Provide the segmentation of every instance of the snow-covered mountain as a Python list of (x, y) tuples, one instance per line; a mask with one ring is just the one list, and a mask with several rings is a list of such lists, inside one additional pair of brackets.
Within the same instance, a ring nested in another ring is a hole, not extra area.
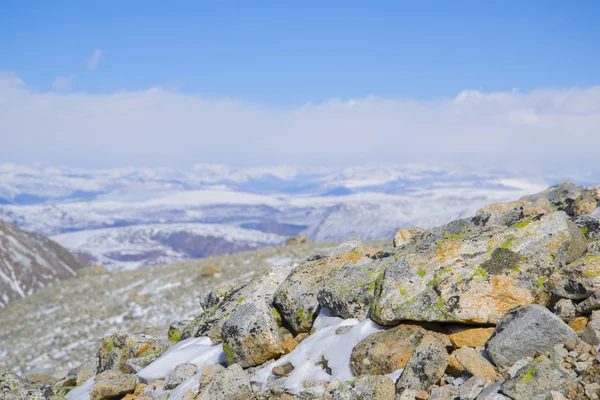
[[(0, 168), (0, 218), (24, 228), (47, 235), (88, 260), (116, 268), (129, 268), (242, 250), (281, 243), (289, 236), (305, 232), (311, 240), (340, 240), (357, 235), (365, 239), (390, 238), (398, 227), (429, 227), (471, 214), (485, 204), (519, 198), (547, 187), (550, 182), (544, 179), (518, 176), (504, 171), (484, 172), (463, 168), (412, 165), (406, 166), (360, 166), (338, 170), (330, 168), (305, 168), (294, 166), (237, 169), (225, 166), (200, 164), (189, 170), (124, 168), (100, 170), (88, 170), (38, 165), (28, 166), (4, 164)], [(181, 240), (189, 243), (181, 249)]]
[(47, 285), (75, 275), (77, 270), (86, 264), (83, 261), (75, 257), (67, 250), (56, 243), (37, 233), (24, 231), (12, 224), (0, 221), (0, 308), (6, 306), (10, 301), (30, 295), (37, 290)]

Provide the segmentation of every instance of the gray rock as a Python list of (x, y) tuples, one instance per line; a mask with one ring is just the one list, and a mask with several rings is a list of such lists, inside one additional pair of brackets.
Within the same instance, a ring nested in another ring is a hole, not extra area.
[(175, 342), (165, 339), (159, 339), (154, 342), (148, 347), (143, 349), (140, 357), (132, 358), (126, 360), (125, 364), (129, 369), (135, 373), (139, 372), (140, 370), (144, 368), (164, 354), (169, 348), (173, 346)]
[(477, 376), (481, 376), (488, 379), (491, 383), (495, 380), (497, 373), (493, 365), (478, 352), (470, 347), (463, 346), (454, 353), (456, 359), (463, 367), (466, 370), (472, 375)]
[(189, 320), (181, 320), (179, 321), (175, 321), (170, 324), (168, 332), (168, 338), (170, 341), (177, 342), (181, 339), (181, 335), (186, 326), (187, 326), (193, 321)]
[(169, 390), (173, 389), (182, 383), (186, 380), (192, 377), (197, 374), (198, 370), (197, 366), (193, 364), (189, 363), (185, 363), (176, 366), (171, 373), (167, 378), (164, 383), (164, 389)]
[(565, 322), (571, 321), (576, 315), (576, 309), (574, 304), (572, 300), (568, 299), (561, 299), (555, 304), (554, 309), (554, 313)]
[(365, 375), (357, 378), (353, 384), (352, 393), (354, 399), (371, 400), (394, 400), (395, 394), (395, 386), (393, 380), (386, 376), (375, 376)]
[(183, 331), (181, 335), (181, 339), (202, 336), (208, 336), (214, 341), (220, 341), (223, 325), (243, 304), (261, 302), (268, 305), (272, 303), (274, 293), (289, 273), (291, 269), (287, 267), (275, 267), (269, 272), (246, 283), (241, 284), (230, 290), (225, 293), (223, 299), (210, 309), (206, 309), (203, 313), (194, 319)]
[(581, 338), (587, 343), (593, 346), (600, 345), (600, 311), (594, 311), (591, 316), (585, 328), (581, 333)]
[(506, 397), (500, 394), (499, 393), (501, 388), (502, 382), (496, 382), (489, 385), (481, 392), (477, 398), (477, 400), (492, 400), (497, 397), (495, 396), (499, 396)]
[(574, 223), (580, 227), (585, 234), (588, 239), (599, 241), (600, 239), (600, 216), (596, 215), (582, 215), (574, 219)]
[(201, 371), (200, 384), (200, 388), (204, 388), (219, 374), (225, 370), (223, 366), (219, 364), (214, 365), (207, 365), (203, 367)]
[(394, 325), (407, 320), (496, 324), (512, 307), (534, 303), (548, 305), (551, 297), (544, 284), (551, 272), (583, 254), (587, 243), (580, 230), (572, 223), (564, 212), (554, 212), (536, 220), (519, 220), (509, 227), (503, 226), (480, 227), (467, 224), (457, 233), (446, 233), (438, 239), (439, 235), (427, 231), (413, 243), (399, 250), (393, 264), (387, 267), (382, 280), (380, 294), (376, 298), (371, 314), (372, 319), (383, 325)]
[(561, 392), (555, 391), (550, 391), (546, 397), (546, 399), (544, 400), (567, 400), (567, 399)]
[(98, 366), (97, 373), (112, 370), (117, 370), (127, 374), (135, 371), (126, 364), (126, 361), (132, 358), (136, 358), (158, 340), (152, 336), (141, 334), (134, 334), (127, 332), (120, 332), (104, 337), (102, 340), (101, 348), (98, 353)]
[(600, 395), (600, 384), (598, 383), (593, 383), (585, 385), (584, 390), (586, 396), (591, 399), (598, 398)]
[(600, 309), (600, 291), (596, 291), (588, 298), (577, 305), (577, 313), (584, 314), (589, 313), (592, 311)]
[(262, 302), (243, 304), (222, 326), (222, 338), (224, 351), (229, 365), (237, 363), (244, 368), (258, 365), (283, 354), (283, 339), (279, 332), (275, 309)]
[(107, 400), (115, 398), (121, 398), (127, 394), (130, 394), (134, 392), (137, 382), (136, 377), (133, 375), (124, 374), (116, 370), (108, 370), (97, 375), (94, 386), (90, 389), (90, 400)]
[(551, 274), (549, 279), (545, 284), (550, 291), (558, 296), (574, 300), (586, 299), (596, 292), (600, 290), (600, 253), (596, 250), (590, 250), (582, 257), (565, 267), (556, 270)]
[(390, 263), (389, 258), (374, 261), (366, 265), (349, 263), (345, 265), (326, 282), (324, 286), (319, 292), (317, 298), (321, 306), (326, 308), (335, 316), (341, 317), (346, 319), (351, 318), (355, 318), (362, 321), (367, 318), (368, 312), (374, 301), (377, 283), (382, 277), (386, 266)]
[(199, 400), (249, 400), (255, 398), (251, 385), (249, 377), (245, 371), (238, 365), (234, 364), (215, 376), (213, 380), (202, 391), (197, 398)]
[(442, 387), (437, 387), (433, 389), (431, 393), (430, 400), (458, 400), (460, 396), (459, 390), (453, 386), (444, 386)]
[(405, 367), (402, 374), (396, 383), (396, 391), (397, 395), (401, 395), (407, 390), (413, 390), (417, 391), (426, 389), (437, 382), (444, 376), (444, 372), (449, 362), (449, 356), (443, 342), (431, 335), (426, 335), (423, 339), (412, 355)]
[(335, 274), (346, 265), (365, 266), (372, 263), (363, 247), (354, 247), (351, 253), (342, 252), (327, 258), (304, 263), (295, 268), (277, 290), (273, 303), (281, 315), (295, 333), (304, 332), (309, 332), (320, 309), (318, 294), (323, 287), (331, 278)]
[(507, 396), (513, 399), (544, 400), (550, 391), (561, 387), (576, 378), (575, 372), (565, 370), (560, 365), (553, 363), (547, 358), (543, 357), (539, 357), (526, 367), (522, 369), (518, 375), (514, 378), (504, 382), (501, 387), (501, 392)]
[(551, 361), (558, 363), (561, 363), (568, 355), (568, 350), (564, 348), (564, 344), (556, 344), (558, 345), (554, 345), (550, 351), (550, 357)]
[(460, 395), (461, 400), (475, 400), (483, 390), (487, 386), (490, 384), (489, 380), (481, 376), (473, 376), (464, 383), (459, 387)]
[(525, 356), (535, 356), (537, 352), (548, 351), (556, 344), (577, 338), (577, 334), (559, 318), (544, 307), (537, 305), (525, 305), (513, 309), (502, 318), (491, 337), (486, 344), (486, 351), (497, 366), (506, 366), (512, 364)]
[(577, 198), (581, 196), (584, 189), (582, 186), (578, 186), (570, 182), (566, 182), (559, 185), (553, 186), (541, 192), (531, 195), (524, 196), (520, 199), (534, 202), (540, 199), (547, 199), (553, 205), (557, 207), (562, 211), (566, 211), (570, 209), (572, 204)]

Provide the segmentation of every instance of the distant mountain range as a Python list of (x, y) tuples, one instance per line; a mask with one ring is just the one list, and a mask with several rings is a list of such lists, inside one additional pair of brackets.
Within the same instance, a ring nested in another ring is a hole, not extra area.
[(101, 263), (110, 268), (133, 268), (280, 244), (288, 236), (304, 233), (312, 240), (342, 240), (350, 236), (359, 236), (365, 239), (391, 238), (398, 227), (430, 227), (472, 214), (483, 205), (512, 199), (541, 190), (563, 177), (525, 177), (504, 171), (487, 172), (443, 166), (360, 166), (344, 169), (285, 166), (239, 169), (218, 165), (198, 165), (190, 170), (129, 168), (88, 170), (38, 165), (28, 166), (4, 164), (0, 166), (0, 218), (26, 229), (46, 235), (93, 263)]

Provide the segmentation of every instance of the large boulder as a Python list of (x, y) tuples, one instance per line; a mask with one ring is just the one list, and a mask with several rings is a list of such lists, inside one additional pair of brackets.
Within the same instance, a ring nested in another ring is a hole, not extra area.
[[(289, 267), (275, 267), (269, 272), (248, 282), (240, 284), (233, 288), (228, 287), (225, 293), (217, 293), (217, 302), (197, 317), (187, 326), (183, 330), (180, 336), (180, 340), (186, 339), (191, 337), (208, 336), (214, 341), (220, 341), (223, 324), (243, 305), (249, 303), (257, 303), (259, 302), (270, 305), (273, 300), (273, 296), (279, 286), (291, 271)], [(223, 294), (222, 298), (219, 294)]]
[(533, 303), (549, 305), (550, 294), (544, 285), (548, 275), (553, 271), (581, 257), (587, 249), (587, 243), (580, 229), (572, 223), (563, 211), (542, 216), (539, 220), (518, 220), (509, 226), (499, 225), (483, 226), (479, 217), (456, 221), (451, 224), (425, 232), (418, 241), (398, 251), (392, 264), (388, 266), (383, 276), (380, 294), (376, 298), (370, 317), (382, 325), (396, 325), (402, 320), (425, 321), (447, 321), (484, 324), (495, 324), (513, 307)]
[(538, 352), (549, 351), (554, 345), (578, 338), (577, 334), (563, 321), (544, 307), (537, 305), (525, 305), (512, 310), (502, 318), (491, 337), (486, 344), (486, 351), (497, 366), (503, 366), (510, 365), (527, 356), (535, 356)]
[(328, 309), (332, 314), (346, 319), (351, 318), (355, 318), (362, 321), (366, 318), (375, 298), (376, 290), (379, 282), (383, 276), (383, 272), (390, 262), (389, 259), (380, 259), (367, 264), (359, 263), (355, 264), (351, 263), (344, 264), (337, 272), (332, 273), (330, 277), (319, 292), (317, 297), (320, 305)]
[(406, 365), (400, 377), (396, 383), (396, 392), (398, 396), (402, 396), (406, 392), (413, 392), (427, 389), (438, 382), (444, 376), (444, 372), (448, 364), (449, 357), (444, 343), (434, 336), (428, 335), (424, 337)]
[(267, 361), (283, 354), (283, 346), (284, 340), (279, 331), (277, 320), (276, 309), (260, 302), (244, 304), (224, 323), (222, 330), (222, 338), (224, 351), (229, 365), (237, 363), (244, 368), (260, 365)]
[(359, 246), (351, 248), (351, 252), (335, 254), (329, 257), (307, 262), (295, 268), (275, 292), (274, 304), (283, 318), (295, 333), (309, 332), (320, 309), (318, 294), (325, 284), (339, 271), (346, 265), (366, 266), (372, 263), (372, 259), (368, 256), (376, 253), (375, 249), (370, 249)]
[(417, 325), (407, 324), (403, 324), (396, 327), (386, 330), (378, 332), (369, 336), (360, 342), (352, 349), (350, 361), (352, 372), (355, 376), (366, 375), (382, 375), (389, 374), (405, 367), (406, 363), (410, 360), (415, 350), (426, 335), (432, 335), (446, 345), (447, 343), (442, 334), (429, 331)]

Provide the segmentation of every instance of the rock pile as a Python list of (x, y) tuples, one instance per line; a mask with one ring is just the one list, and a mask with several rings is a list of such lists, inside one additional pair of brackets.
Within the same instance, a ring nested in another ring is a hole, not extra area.
[(353, 242), (341, 246), (329, 256), (316, 256), (294, 268), (279, 267), (246, 283), (218, 288), (200, 299), (205, 311), (193, 320), (172, 323), (170, 341), (143, 334), (118, 333), (103, 339), (97, 358), (59, 380), (38, 375), (21, 378), (7, 372), (0, 377), (0, 398), (56, 398), (100, 400), (118, 398), (133, 400), (230, 399), (378, 400), (409, 399), (427, 400), (468, 399), (494, 400), (599, 399), (600, 391), (600, 217), (593, 214), (600, 200), (600, 187), (586, 189), (566, 183), (510, 203), (494, 204), (480, 210), (475, 216), (428, 230), (414, 229), (397, 232), (394, 252), (385, 252)]

